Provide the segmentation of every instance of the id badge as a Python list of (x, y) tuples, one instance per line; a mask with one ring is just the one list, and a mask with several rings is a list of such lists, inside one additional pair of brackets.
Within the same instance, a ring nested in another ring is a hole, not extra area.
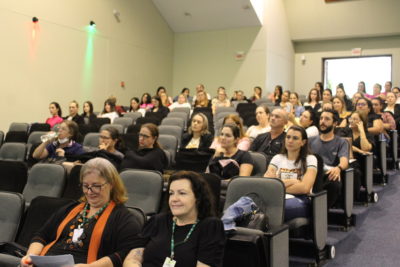
[(170, 257), (166, 257), (166, 258), (162, 267), (174, 267), (176, 263), (176, 261), (171, 259)]
[(74, 229), (73, 233), (72, 242), (76, 243), (79, 242), (79, 239), (83, 233), (83, 228), (77, 228), (79, 229)]

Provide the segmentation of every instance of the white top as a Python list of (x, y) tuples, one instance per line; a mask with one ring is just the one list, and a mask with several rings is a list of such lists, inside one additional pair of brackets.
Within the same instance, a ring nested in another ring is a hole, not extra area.
[(312, 126), (311, 126), (306, 129), (307, 137), (310, 138), (316, 136), (320, 135), (319, 134), (319, 131), (317, 127), (314, 125)]
[(180, 104), (177, 102), (172, 103), (169, 107), (169, 108), (171, 111), (176, 108), (180, 107), (187, 108), (191, 109), (191, 105), (190, 104), (186, 102), (187, 103)]
[(257, 127), (259, 126), (254, 125), (247, 129), (246, 135), (253, 141), (259, 134), (260, 134), (268, 132), (271, 130), (271, 127), (268, 125), (269, 126), (262, 128)]
[(109, 118), (112, 124), (114, 120), (114, 119), (119, 117), (118, 113), (114, 111), (115, 112), (105, 113), (102, 114), (98, 116), (100, 117), (103, 118)]
[[(301, 172), (301, 161), (297, 164), (295, 164), (295, 160), (289, 160), (285, 155), (281, 154), (276, 154), (272, 159), (270, 163), (270, 165), (274, 166), (277, 170), (277, 178), (284, 179), (295, 179), (302, 180), (304, 175), (305, 174)], [(307, 169), (309, 168), (313, 168), (317, 169), (317, 160), (315, 156), (313, 155), (308, 155), (306, 159), (306, 163)]]

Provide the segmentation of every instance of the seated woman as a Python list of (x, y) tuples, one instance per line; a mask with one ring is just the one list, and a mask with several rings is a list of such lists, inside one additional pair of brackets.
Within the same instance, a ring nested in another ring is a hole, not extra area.
[(85, 124), (89, 124), (94, 122), (96, 118), (96, 116), (94, 113), (93, 109), (93, 105), (91, 101), (85, 101), (83, 105), (83, 112), (81, 115), (81, 116), (83, 119)]
[(76, 142), (79, 131), (78, 126), (75, 122), (71, 121), (65, 121), (61, 123), (57, 138), (50, 139), (42, 143), (37, 147), (33, 153), (33, 158), (38, 159), (42, 159), (49, 158), (53, 160), (62, 159), (70, 155), (79, 155), (84, 153), (82, 145)]
[(219, 87), (217, 91), (218, 94), (217, 97), (212, 100), (212, 110), (213, 114), (215, 114), (218, 107), (230, 107), (231, 105), (231, 103), (227, 96), (226, 92), (224, 87)]
[(188, 102), (186, 97), (185, 94), (180, 94), (177, 99), (177, 102), (172, 103), (169, 107), (170, 111), (174, 110), (176, 108), (180, 107), (187, 108), (191, 109), (191, 106), (189, 102)]
[(344, 87), (342, 83), (341, 83), (337, 85), (336, 90), (336, 97), (342, 98), (344, 102), (346, 107), (346, 110), (349, 111), (353, 110), (353, 105), (352, 101), (348, 98), (344, 89)]
[(99, 141), (99, 148), (100, 150), (104, 150), (116, 156), (121, 159), (125, 158), (124, 157), (124, 154), (120, 152), (117, 148), (120, 148), (121, 142), (121, 141), (118, 130), (116, 128), (112, 127), (107, 127), (107, 128), (103, 130), (100, 132)]
[[(240, 139), (239, 139), (237, 147), (241, 150), (248, 151), (250, 147), (251, 143), (250, 139), (245, 135), (243, 128), (243, 124), (241, 119), (238, 115), (232, 114), (225, 116), (222, 125), (229, 124), (233, 124), (238, 126), (240, 130)], [(210, 148), (215, 149), (220, 148), (221, 146), (220, 138), (216, 137), (212, 143)]]
[(119, 117), (119, 114), (116, 112), (115, 101), (111, 100), (112, 99), (107, 99), (104, 103), (104, 108), (102, 112), (98, 117), (101, 118), (108, 118), (110, 119), (110, 123), (113, 123), (114, 119)]
[(301, 115), (299, 121), (299, 126), (300, 126), (306, 130), (307, 136), (309, 138), (320, 135), (319, 134), (319, 131), (317, 127), (316, 128), (316, 123), (318, 123), (317, 117), (315, 113), (312, 109), (308, 109), (310, 110), (305, 110)]
[(151, 99), (151, 95), (148, 93), (144, 93), (141, 98), (140, 107), (141, 109), (150, 110), (153, 106)]
[(332, 103), (333, 96), (332, 91), (331, 89), (327, 88), (323, 90), (322, 99), (321, 104), (320, 102), (321, 106), (320, 110), (317, 111), (321, 112), (323, 109), (323, 107), (325, 103)]
[(170, 97), (164, 92), (160, 92), (159, 95), (161, 101), (164, 107), (168, 107), (173, 103), (171, 102), (170, 101), (171, 97)]
[[(192, 101), (193, 99), (191, 95), (190, 97), (190, 92), (189, 88), (186, 88), (186, 87), (182, 89), (180, 94), (183, 94), (187, 100), (187, 101), (190, 105), (193, 101)], [(173, 102), (177, 102), (179, 97), (179, 95), (178, 95), (173, 98)]]
[(130, 105), (129, 112), (138, 112), (140, 108), (140, 103), (138, 98), (136, 97), (132, 97), (130, 101)]
[(285, 110), (285, 111), (289, 113), (292, 112), (293, 107), (289, 100), (290, 98), (290, 91), (286, 90), (287, 91), (284, 91), (281, 98), (280, 107)]
[(274, 106), (279, 106), (281, 101), (283, 90), (282, 86), (280, 85), (276, 85), (274, 91), (274, 93), (271, 93), (268, 97), (274, 104)]
[(319, 110), (321, 106), (319, 102), (320, 102), (320, 93), (318, 89), (314, 88), (312, 88), (309, 92), (307, 100), (308, 101), (304, 103), (304, 108), (307, 109), (312, 109), (315, 113)]
[(296, 126), (291, 126), (287, 132), (281, 154), (278, 154), (273, 157), (264, 176), (270, 178), (277, 178), (282, 179), (286, 189), (285, 214), (285, 222), (300, 217), (310, 217), (310, 201), (306, 194), (311, 193), (317, 174), (317, 158), (309, 152), (308, 145), (308, 140), (306, 131), (302, 127)]
[(369, 99), (362, 97), (356, 103), (356, 110), (359, 111), (367, 116), (368, 123), (367, 124), (368, 129), (368, 133), (373, 134), (371, 135), (377, 136), (383, 133), (384, 133), (384, 128), (383, 123), (381, 117), (374, 112), (371, 101)]
[(51, 102), (49, 106), (49, 110), (52, 117), (48, 118), (46, 121), (46, 123), (50, 125), (51, 129), (54, 125), (61, 123), (63, 120), (62, 115), (62, 111), (60, 105), (56, 102)]
[(70, 204), (57, 211), (39, 231), (33, 237), (26, 256), (21, 259), (21, 267), (33, 267), (30, 255), (54, 255), (71, 254), (78, 266), (122, 266), (124, 259), (131, 249), (138, 246), (140, 240), (138, 236), (141, 230), (139, 221), (134, 216), (123, 204), (127, 199), (125, 187), (115, 167), (107, 160), (100, 158), (95, 158), (84, 164), (80, 173), (83, 195), (79, 203)]
[(258, 100), (262, 98), (262, 88), (260, 86), (256, 86), (253, 88), (254, 94), (253, 92), (253, 96), (251, 96), (249, 100), (254, 103), (257, 99)]
[(211, 100), (210, 102), (205, 91), (201, 91), (197, 93), (195, 102), (194, 103), (194, 107), (211, 107)]
[(132, 150), (127, 152), (120, 166), (121, 170), (129, 168), (138, 169), (142, 169), (155, 170), (163, 173), (163, 170), (167, 167), (168, 163), (167, 157), (165, 153), (160, 147), (157, 141), (159, 134), (158, 127), (154, 124), (150, 123), (146, 123), (141, 126), (139, 134), (139, 142), (138, 147), (140, 148), (136, 151)]
[(215, 153), (213, 157), (210, 161), (208, 167), (208, 172), (216, 174), (223, 179), (229, 179), (235, 176), (250, 176), (252, 172), (254, 163), (252, 158), (249, 152), (241, 150), (237, 147), (240, 137), (240, 130), (238, 126), (234, 124), (226, 124), (222, 127), (219, 139), (222, 147), (216, 149)]
[(363, 97), (363, 94), (361, 92), (357, 92), (353, 95), (352, 100), (352, 109), (350, 110), (355, 110), (356, 108), (356, 104), (359, 99)]
[(190, 126), (187, 133), (183, 134), (181, 142), (181, 148), (190, 149), (197, 149), (202, 150), (209, 149), (213, 141), (213, 137), (208, 130), (208, 120), (206, 116), (202, 113), (196, 113), (192, 118)]
[(347, 126), (347, 118), (349, 117), (351, 113), (347, 111), (346, 104), (342, 98), (337, 96), (335, 97), (334, 97), (332, 102), (333, 104), (333, 109), (337, 111), (339, 115), (339, 119), (337, 127), (341, 127), (342, 128)]
[(167, 116), (169, 112), (169, 111), (168, 107), (165, 107), (162, 102), (159, 96), (153, 96), (151, 102), (152, 100), (152, 103), (153, 107), (145, 113), (154, 113), (158, 114), (160, 118), (163, 118)]
[(271, 130), (271, 128), (269, 124), (270, 112), (270, 111), (267, 105), (263, 104), (262, 104), (256, 108), (256, 119), (258, 123), (258, 125), (253, 125), (249, 127), (246, 133), (246, 134), (250, 139), (252, 141), (260, 134), (265, 133)]
[(391, 112), (393, 115), (395, 120), (398, 121), (400, 120), (400, 104), (398, 104), (396, 103), (397, 99), (396, 95), (392, 92), (388, 92), (386, 95), (386, 99), (387, 105), (385, 109), (383, 110), (386, 111)]
[(295, 92), (291, 93), (290, 92), (290, 96), (289, 100), (292, 106), (293, 107), (291, 112), (293, 113), (296, 118), (300, 117), (300, 116), (304, 110), (305, 110), (300, 101), (299, 98), (298, 94)]
[(168, 194), (168, 212), (155, 215), (146, 224), (141, 234), (141, 244), (131, 251), (126, 258), (123, 267), (156, 266), (193, 267), (221, 266), (222, 264), (225, 241), (225, 235), (222, 223), (220, 219), (216, 217), (214, 210), (211, 192), (208, 185), (202, 176), (194, 172), (188, 171), (178, 171), (169, 178), (167, 189)]
[[(392, 112), (388, 111), (383, 111), (385, 106), (385, 105), (384, 101), (380, 98), (379, 97), (371, 100), (373, 109), (375, 113), (381, 117), (383, 123), (385, 136), (386, 134), (387, 138), (389, 138), (388, 131), (395, 130), (396, 128), (396, 122)], [(387, 94), (387, 100), (393, 97), (389, 94)]]

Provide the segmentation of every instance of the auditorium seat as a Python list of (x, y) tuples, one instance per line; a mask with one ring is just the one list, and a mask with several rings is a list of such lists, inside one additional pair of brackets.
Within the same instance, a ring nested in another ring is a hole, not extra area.
[(20, 161), (22, 162), (26, 160), (27, 145), (23, 143), (16, 143), (10, 142), (12, 143), (5, 143), (1, 146), (0, 151), (0, 160)]
[(4, 192), (0, 191), (0, 242), (9, 242), (14, 241), (17, 234), (18, 229), (22, 216), (24, 212), (24, 208), (25, 202), (23, 197), (20, 193), (10, 192)]
[(28, 167), (26, 163), (19, 161), (6, 161), (0, 160), (0, 190), (4, 191), (8, 191), (22, 193), (23, 190), (27, 182), (28, 171)]

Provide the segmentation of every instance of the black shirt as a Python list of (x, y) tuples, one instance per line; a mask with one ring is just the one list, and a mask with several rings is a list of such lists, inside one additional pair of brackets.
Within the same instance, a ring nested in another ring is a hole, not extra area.
[[(213, 135), (209, 133), (205, 133), (207, 134), (203, 134), (200, 138), (199, 146), (198, 149), (200, 150), (209, 149), (213, 141)], [(181, 142), (181, 148), (185, 148), (193, 137), (193, 135), (188, 133), (184, 133), (186, 134), (183, 134)]]
[(163, 170), (167, 167), (168, 163), (167, 157), (165, 153), (162, 149), (158, 148), (148, 148), (144, 149), (140, 149), (136, 151), (132, 150), (132, 151), (127, 152), (120, 166), (120, 170), (131, 168), (136, 169), (140, 169), (155, 170), (163, 173)]
[[(183, 241), (193, 225), (176, 226), (174, 236), (175, 248), (174, 250), (176, 263), (175, 267), (195, 267), (198, 261), (213, 267), (221, 266), (222, 264), (225, 240), (225, 235), (223, 225), (220, 219), (213, 217), (209, 217), (199, 221), (186, 243), (175, 245)], [(159, 267), (163, 265), (166, 257), (170, 257), (171, 253), (172, 215), (168, 214), (159, 214), (152, 217), (145, 226), (140, 236), (142, 237), (142, 247), (145, 247), (142, 266), (145, 267)]]
[(282, 147), (286, 133), (282, 132), (279, 136), (274, 139), (271, 139), (271, 134), (272, 133), (268, 132), (263, 134), (259, 134), (253, 142), (250, 148), (251, 151), (259, 152), (263, 152), (267, 157), (267, 165), (268, 165), (273, 156), (274, 156), (279, 153)]

